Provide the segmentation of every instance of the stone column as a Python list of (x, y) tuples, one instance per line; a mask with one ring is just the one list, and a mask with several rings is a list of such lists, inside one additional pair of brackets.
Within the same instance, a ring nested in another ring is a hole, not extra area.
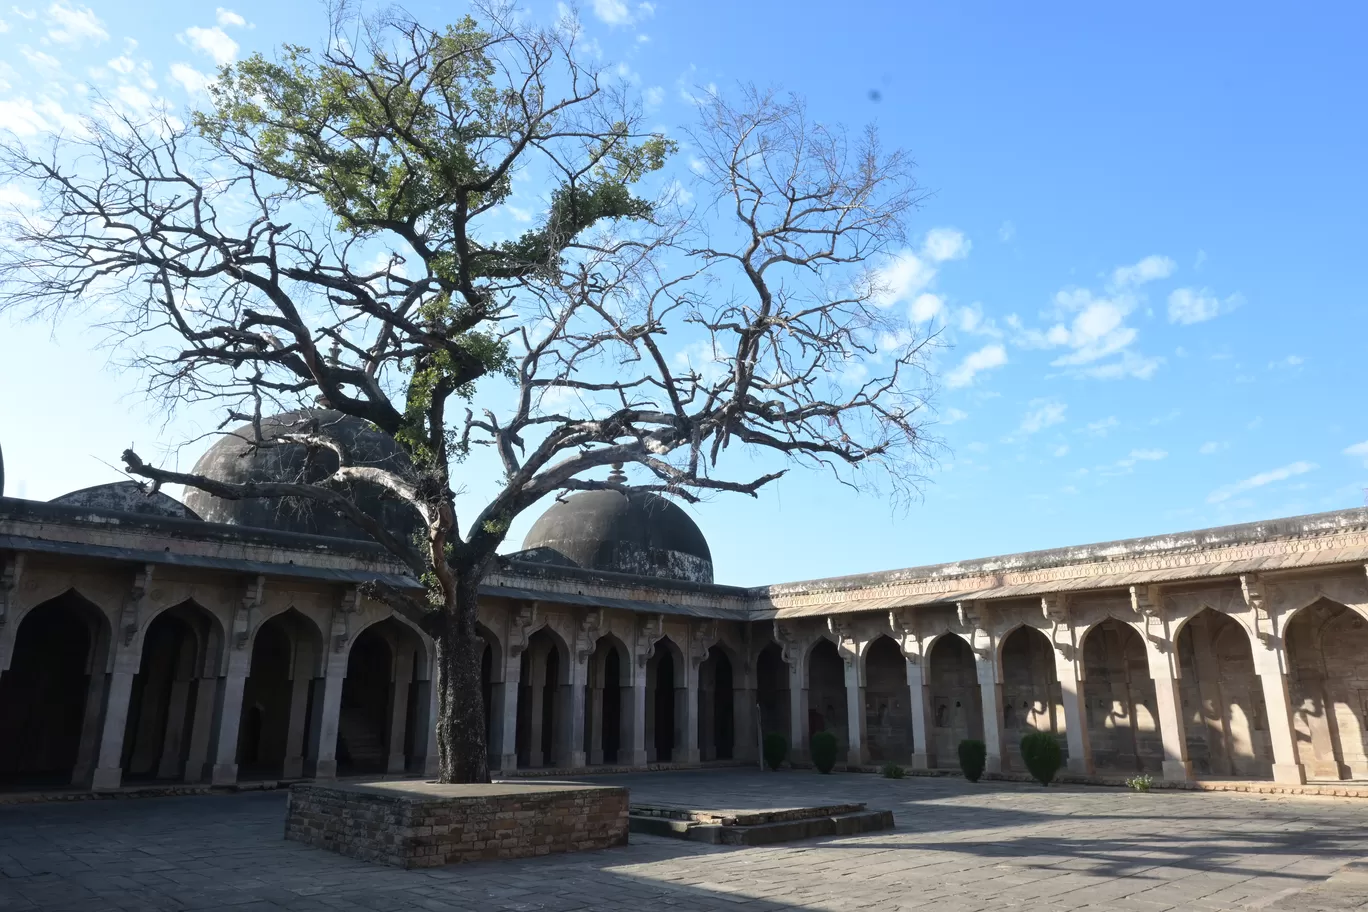
[(1067, 769), (1077, 775), (1092, 775), (1094, 771), (1089, 734), (1087, 728), (1087, 718), (1085, 688), (1080, 661), (1075, 658), (1065, 657), (1057, 648), (1054, 652), (1056, 672), (1060, 685), (1068, 752)]
[[(806, 670), (803, 666), (804, 662), (800, 659), (789, 663), (790, 685), (790, 748), (789, 755), (792, 763), (805, 762), (809, 757), (808, 742), (808, 695)], [(800, 652), (795, 648), (794, 653)]]
[(227, 673), (219, 683), (214, 715), (214, 736), (212, 750), (213, 764), (210, 777), (211, 784), (217, 786), (236, 784), (238, 775), (237, 755), (244, 689), (250, 665), (250, 651), (243, 649), (235, 649), (230, 653)]
[(413, 676), (413, 653), (408, 650), (402, 650), (395, 665), (389, 712), (387, 773), (400, 775), (406, 771), (406, 759), (405, 746), (409, 689)]
[(715, 760), (717, 756), (717, 746), (715, 742), (716, 716), (715, 699), (715, 664), (704, 663), (698, 670), (697, 708), (698, 722), (698, 748), (701, 761)]
[(619, 763), (630, 766), (643, 766), (647, 763), (646, 738), (647, 677), (644, 662), (638, 660), (631, 672), (632, 680), (631, 685), (622, 687), (620, 691), (622, 701), (621, 714), (624, 730), (620, 740)]
[(568, 683), (557, 685), (558, 702), (555, 722), (557, 727), (555, 753), (556, 766), (571, 769), (583, 768), (586, 764), (586, 755), (584, 749), (584, 734), (587, 664), (586, 657), (580, 657), (573, 648), (570, 653), (570, 667), (568, 671)]
[(1162, 774), (1165, 780), (1185, 781), (1193, 778), (1188, 752), (1178, 677), (1176, 649), (1165, 633), (1164, 638), (1156, 643), (1150, 635), (1145, 637), (1147, 657), (1151, 677), (1154, 681), (1161, 738), (1164, 751)]
[(183, 779), (188, 783), (204, 782), (209, 777), (210, 771), (207, 767), (214, 728), (214, 716), (219, 682), (219, 678), (202, 676), (195, 680), (195, 694), (188, 755)]
[(503, 680), (494, 684), (491, 703), (494, 719), (492, 744), (494, 753), (490, 763), (506, 774), (517, 770), (516, 738), (518, 698), (520, 683), (521, 661), (519, 656), (505, 657), (501, 659), (504, 663)]
[(733, 759), (756, 762), (760, 759), (758, 754), (760, 737), (757, 725), (756, 693), (753, 683), (753, 671), (743, 677), (734, 673), (733, 682)]
[(585, 709), (586, 762), (593, 767), (604, 763), (604, 749), (603, 724), (604, 720), (603, 705), (605, 689), (600, 681), (597, 685), (587, 687)]
[(1004, 748), (1002, 688), (990, 647), (989, 656), (975, 654), (976, 671), (981, 694), (984, 738), (987, 752), (985, 771), (991, 773), (1004, 772), (1006, 752)]
[(308, 699), (312, 681), (309, 671), (297, 664), (291, 682), (291, 694), (282, 778), (293, 779), (302, 777), (304, 769), (305, 733), (308, 722)]
[(346, 656), (334, 653), (330, 656), (324, 677), (316, 680), (313, 720), (310, 729), (310, 741), (307, 770), (315, 779), (334, 779), (337, 773), (336, 756), (342, 689), (346, 673)]
[(912, 768), (918, 770), (928, 770), (933, 760), (930, 742), (929, 729), (930, 711), (928, 690), (923, 679), (923, 667), (920, 661), (906, 658), (906, 673), (909, 691), (909, 703), (911, 711), (913, 746), (911, 761)]
[(1291, 700), (1286, 674), (1285, 652), (1281, 640), (1259, 636), (1253, 646), (1255, 667), (1261, 682), (1268, 721), (1268, 732), (1274, 757), (1273, 774), (1275, 782), (1298, 785), (1306, 783), (1305, 767), (1299, 761), (1295, 741)]
[(181, 778), (181, 760), (192, 682), (189, 678), (178, 676), (172, 682), (163, 739), (163, 750), (157, 766), (157, 778), (162, 779)]
[(529, 767), (536, 768), (546, 765), (549, 759), (543, 756), (543, 732), (546, 668), (546, 652), (538, 647), (535, 652), (528, 652), (528, 678), (526, 692), (529, 704), (528, 721), (529, 740), (528, 763)]
[(697, 765), (700, 761), (699, 736), (699, 708), (698, 693), (699, 663), (686, 653), (683, 663), (683, 684), (675, 687), (674, 699), (675, 711), (675, 731), (673, 761)]
[(93, 772), (92, 785), (93, 790), (114, 790), (120, 786), (122, 773), (121, 765), (124, 739), (133, 679), (137, 668), (137, 657), (119, 656), (116, 660), (116, 670), (110, 674), (106, 693), (105, 708), (100, 734), (96, 765)]
[(72, 785), (88, 787), (98, 752), (106, 689), (109, 682), (109, 675), (104, 673), (102, 661), (90, 674), (76, 761), (73, 767)]
[(414, 772), (429, 777), (437, 776), (440, 764), (436, 729), (439, 693), (434, 673), (436, 669), (430, 669), (428, 678), (413, 682), (410, 686), (416, 689), (415, 700), (416, 708), (414, 736)]
[(844, 657), (845, 688), (847, 708), (848, 744), (847, 767), (859, 767), (864, 765), (864, 736), (866, 716), (865, 709), (865, 689), (860, 671), (860, 658), (852, 654)]

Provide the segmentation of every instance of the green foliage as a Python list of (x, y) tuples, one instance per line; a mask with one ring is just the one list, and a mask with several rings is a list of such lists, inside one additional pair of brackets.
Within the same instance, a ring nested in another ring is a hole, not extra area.
[(901, 779), (905, 777), (906, 771), (903, 767), (895, 763), (890, 762), (884, 765), (881, 769), (881, 773), (885, 778), (896, 779)]
[(788, 742), (784, 735), (776, 732), (771, 732), (764, 735), (763, 742), (763, 754), (765, 765), (772, 771), (778, 770), (786, 758), (788, 751)]
[(1053, 779), (1063, 763), (1062, 751), (1056, 736), (1049, 732), (1034, 731), (1027, 734), (1021, 739), (1021, 751), (1024, 763), (1031, 776), (1047, 787)]
[(1154, 781), (1151, 775), (1147, 774), (1140, 774), (1125, 780), (1126, 785), (1133, 790), (1140, 792), (1147, 792), (1153, 787)]
[(828, 731), (820, 731), (812, 735), (810, 742), (810, 748), (811, 758), (816, 769), (823, 774), (829, 774), (835, 766), (839, 745), (836, 736)]
[(974, 739), (967, 739), (960, 742), (958, 749), (958, 756), (961, 769), (966, 779), (971, 782), (978, 782), (985, 768), (987, 752), (986, 745), (983, 741)]

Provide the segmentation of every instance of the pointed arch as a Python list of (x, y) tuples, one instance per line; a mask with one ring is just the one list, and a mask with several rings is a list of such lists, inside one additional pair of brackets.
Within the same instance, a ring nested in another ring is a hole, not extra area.
[(1271, 778), (1273, 760), (1262, 687), (1255, 670), (1253, 654), (1254, 643), (1246, 626), (1230, 615), (1205, 606), (1186, 619), (1173, 639), (1181, 672), (1179, 683), (1184, 711), (1185, 735), (1194, 769), (1199, 774), (1253, 778)]
[(756, 697), (759, 708), (761, 730), (766, 734), (779, 733), (787, 739), (791, 737), (790, 728), (791, 714), (790, 669), (783, 655), (783, 649), (778, 643), (770, 642), (760, 649), (756, 657), (755, 666)]
[(568, 692), (571, 681), (569, 646), (553, 626), (543, 625), (530, 634), (520, 658), (521, 664), (517, 710), (516, 746), (519, 766), (534, 767), (552, 766), (565, 760), (557, 756), (557, 749), (568, 749), (570, 745), (558, 745), (556, 738), (557, 729), (569, 708)]
[(1109, 617), (1088, 627), (1082, 635), (1079, 647), (1083, 658), (1089, 735), (1096, 769), (1120, 772), (1162, 772), (1163, 751), (1159, 728), (1156, 691), (1150, 674), (1143, 636), (1130, 621)]
[(697, 698), (698, 738), (701, 760), (734, 759), (737, 741), (736, 721), (738, 717), (735, 702), (738, 691), (736, 680), (740, 667), (733, 659), (732, 651), (719, 641), (711, 645), (704, 660), (700, 665)]
[(615, 633), (608, 631), (599, 636), (589, 657), (585, 700), (584, 751), (588, 764), (593, 765), (620, 763), (630, 745), (632, 716), (631, 691), (633, 680), (630, 649)]
[(1021, 738), (1031, 732), (1048, 732), (1056, 735), (1066, 756), (1068, 747), (1063, 737), (1063, 700), (1055, 664), (1054, 649), (1047, 635), (1036, 626), (1019, 623), (999, 639), (997, 656), (1002, 693), (1002, 727), (1005, 745), (1007, 766), (1016, 770), (1025, 769), (1020, 750)]
[(892, 762), (906, 762), (912, 753), (912, 710), (907, 682), (907, 665), (900, 646), (894, 638), (886, 634), (882, 634), (869, 642), (863, 653), (865, 689), (864, 710), (868, 760), (875, 763)]
[(684, 748), (686, 741), (682, 727), (688, 715), (684, 701), (687, 697), (687, 659), (682, 649), (668, 634), (656, 640), (646, 667), (646, 729), (645, 736), (648, 761), (669, 762), (681, 759), (675, 755)]
[(952, 768), (956, 765), (958, 744), (965, 739), (983, 739), (982, 697), (978, 683), (976, 664), (971, 646), (963, 635), (948, 631), (931, 639), (926, 655), (926, 672), (930, 701), (931, 717), (928, 721), (928, 763), (934, 767)]
[(1323, 596), (1295, 610), (1284, 626), (1289, 685), (1299, 759), (1312, 779), (1356, 779), (1368, 777), (1368, 708), (1363, 705), (1362, 694), (1368, 690), (1368, 622), (1355, 606)]
[(263, 620), (251, 631), (249, 672), (244, 684), (237, 754), (240, 777), (246, 779), (292, 778), (302, 773), (304, 749), (309, 735), (309, 707), (319, 696), (316, 683), (324, 673), (328, 655), (324, 633), (313, 619), (293, 606), (288, 606)]

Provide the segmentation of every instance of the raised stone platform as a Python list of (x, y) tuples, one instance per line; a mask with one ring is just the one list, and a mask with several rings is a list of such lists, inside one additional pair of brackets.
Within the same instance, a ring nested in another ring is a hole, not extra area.
[(407, 868), (430, 867), (473, 861), (517, 858), (626, 845), (628, 840), (628, 790), (624, 788), (555, 783), (504, 783), (456, 785), (408, 781), (377, 781), (338, 783), (299, 783), (290, 788), (284, 838), (360, 859)]
[(869, 810), (864, 803), (741, 811), (691, 809), (666, 805), (635, 805), (631, 807), (630, 825), (632, 832), (677, 838), (713, 844), (756, 846), (819, 837), (851, 835), (894, 828), (891, 810)]

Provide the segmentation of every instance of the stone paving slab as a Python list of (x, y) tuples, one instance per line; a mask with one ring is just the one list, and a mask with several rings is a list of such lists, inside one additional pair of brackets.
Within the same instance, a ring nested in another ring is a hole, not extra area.
[(729, 770), (593, 777), (589, 783), (630, 787), (635, 802), (700, 806), (700, 797), (731, 810), (861, 802), (892, 809), (898, 826), (892, 831), (764, 847), (728, 848), (638, 835), (628, 847), (571, 855), (413, 871), (368, 864), (282, 840), (285, 795), (275, 792), (0, 807), (0, 911), (139, 910), (296, 910), (302, 912), (441, 910), (753, 910), (1076, 910), (1127, 912), (1335, 909), (1363, 908), (1366, 874), (1348, 864), (1365, 854), (1368, 808), (1356, 802), (1294, 797), (1172, 792), (1140, 794), (1104, 788), (1056, 787), (925, 778), (886, 780), (875, 776)]

